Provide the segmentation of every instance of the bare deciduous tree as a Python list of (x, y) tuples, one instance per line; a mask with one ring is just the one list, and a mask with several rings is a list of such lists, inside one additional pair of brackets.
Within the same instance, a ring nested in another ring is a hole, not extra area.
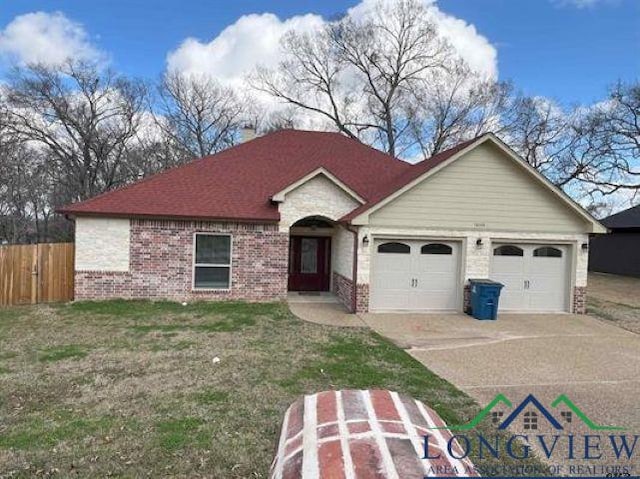
[(85, 199), (124, 183), (133, 177), (138, 173), (130, 170), (127, 159), (131, 143), (135, 138), (140, 125), (140, 116), (145, 104), (146, 89), (142, 84), (120, 77), (109, 71), (102, 71), (96, 65), (75, 62), (58, 69), (35, 65), (17, 69), (14, 73), (8, 88), (9, 129), (20, 138), (45, 149), (49, 173), (61, 192), (60, 202)]
[(640, 83), (624, 84), (620, 82), (610, 89), (608, 99), (590, 108), (576, 124), (575, 129), (580, 139), (575, 149), (581, 156), (574, 158), (579, 172), (578, 179), (593, 197), (610, 195), (621, 191), (636, 196), (640, 188)]
[(422, 158), (427, 158), (462, 141), (473, 138), (490, 131), (500, 133), (509, 126), (504, 122), (509, 116), (509, 111), (514, 108), (514, 103), (511, 84), (504, 82), (496, 82), (490, 79), (480, 79), (462, 62), (458, 62), (439, 81), (416, 89), (411, 92), (414, 101), (408, 103), (406, 113), (410, 127), (410, 134), (415, 145), (419, 147)]
[(167, 145), (173, 145), (178, 157), (189, 159), (209, 155), (236, 144), (239, 130), (242, 125), (244, 108), (242, 103), (231, 89), (222, 87), (211, 78), (188, 76), (168, 72), (164, 77), (158, 89), (160, 102), (156, 118), (158, 125), (165, 135)]
[(573, 115), (563, 110), (553, 102), (545, 98), (520, 96), (513, 99), (513, 106), (505, 112), (501, 119), (505, 138), (524, 160), (543, 174), (558, 186), (564, 186), (574, 179), (577, 173), (573, 165), (567, 159), (577, 138), (571, 128)]
[(290, 32), (285, 36), (282, 45), (286, 57), (276, 70), (260, 69), (250, 81), (254, 87), (290, 104), (319, 115), (348, 137), (359, 138), (368, 135), (389, 154), (396, 155), (399, 149), (399, 144), (410, 126), (403, 112), (413, 92), (434, 75), (446, 71), (448, 62), (451, 58), (451, 49), (430, 20), (425, 6), (416, 0), (402, 0), (394, 4), (378, 3), (371, 13), (358, 20), (347, 16), (311, 34)]

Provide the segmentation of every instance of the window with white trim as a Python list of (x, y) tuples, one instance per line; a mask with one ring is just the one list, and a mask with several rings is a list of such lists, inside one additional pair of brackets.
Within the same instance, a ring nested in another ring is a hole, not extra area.
[(194, 244), (194, 279), (193, 283), (195, 289), (230, 289), (231, 267), (231, 235), (224, 235), (201, 233), (196, 233)]

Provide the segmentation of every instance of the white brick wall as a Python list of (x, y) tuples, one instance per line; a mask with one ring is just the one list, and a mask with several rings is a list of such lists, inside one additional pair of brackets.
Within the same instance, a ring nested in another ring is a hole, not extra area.
[(336, 185), (324, 175), (318, 175), (287, 194), (284, 201), (279, 205), (280, 219), (280, 231), (288, 231), (292, 224), (301, 219), (310, 216), (322, 216), (335, 221), (354, 209), (359, 205), (357, 201)]
[(352, 280), (353, 272), (353, 233), (341, 226), (337, 226), (332, 241), (332, 267), (333, 271), (338, 273), (347, 278)]
[(125, 272), (129, 270), (130, 239), (130, 219), (96, 218), (89, 218), (77, 217), (76, 221), (75, 246), (75, 271), (116, 271)]
[[(588, 234), (531, 233), (522, 233), (491, 231), (428, 230), (424, 229), (411, 229), (372, 227), (363, 227), (360, 231), (358, 266), (358, 283), (368, 284), (370, 280), (370, 270), (371, 256), (373, 252), (373, 237), (407, 237), (461, 240), (464, 253), (462, 260), (463, 281), (473, 278), (484, 278), (489, 276), (491, 252), (491, 241), (498, 241), (554, 243), (567, 244), (572, 246), (572, 261), (573, 269), (571, 286), (587, 286), (588, 252), (581, 248), (582, 243), (588, 242)], [(362, 245), (362, 239), (364, 235), (368, 235), (370, 241), (367, 247)], [(482, 238), (482, 246), (478, 247), (475, 241)]]
[[(318, 175), (285, 195), (285, 200), (278, 206), (281, 217), (279, 228), (281, 232), (289, 232), (292, 225), (301, 219), (311, 216), (319, 216), (336, 221), (360, 205), (358, 202), (324, 175)], [(350, 279), (352, 278), (353, 258), (353, 234), (343, 227), (336, 224), (331, 232), (332, 236), (332, 270)], [(324, 235), (325, 231), (303, 231), (299, 228), (294, 228), (290, 232)]]

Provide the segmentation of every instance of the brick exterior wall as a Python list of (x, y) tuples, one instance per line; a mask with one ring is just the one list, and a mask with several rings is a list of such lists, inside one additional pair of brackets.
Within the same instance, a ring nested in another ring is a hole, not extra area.
[[(334, 272), (333, 274), (332, 291), (347, 308), (351, 311), (353, 310), (353, 300), (352, 296), (353, 290), (353, 281), (338, 273)], [(356, 313), (364, 313), (369, 311), (369, 284), (357, 284), (356, 307)]]
[(352, 281), (344, 276), (334, 271), (333, 273), (332, 286), (332, 292), (337, 296), (341, 303), (351, 311), (353, 307), (352, 296), (353, 289), (352, 285)]
[(573, 296), (573, 300), (572, 309), (573, 313), (578, 314), (586, 314), (587, 310), (586, 304), (587, 296), (587, 287), (574, 287)]
[(369, 284), (357, 284), (356, 305), (356, 313), (365, 313), (369, 311)]
[[(286, 299), (288, 270), (288, 233), (279, 232), (277, 224), (258, 224), (215, 222), (159, 220), (133, 220), (131, 222), (130, 253), (130, 267), (128, 272), (75, 271), (75, 299), (139, 298), (183, 300), (212, 299), (241, 299), (251, 301), (269, 301)], [(193, 235), (196, 231), (232, 234), (232, 255), (231, 288), (227, 291), (192, 291), (193, 269)]]

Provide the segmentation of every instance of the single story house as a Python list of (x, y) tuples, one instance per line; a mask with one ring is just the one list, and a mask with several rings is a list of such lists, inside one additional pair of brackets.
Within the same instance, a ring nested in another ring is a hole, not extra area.
[(590, 249), (589, 269), (593, 271), (640, 277), (640, 205), (633, 207), (610, 216), (600, 222), (609, 229), (610, 234), (594, 236), (591, 240)]
[(131, 298), (167, 298), (181, 301), (202, 299), (285, 300), (289, 291), (333, 291), (352, 311), (463, 311), (469, 303), (468, 278), (491, 278), (506, 284), (501, 297), (501, 311), (584, 313), (585, 307), (589, 234), (607, 232), (602, 225), (523, 160), (493, 134), (486, 134), (412, 165), (336, 133), (280, 130), (60, 210), (76, 221), (76, 299)]

